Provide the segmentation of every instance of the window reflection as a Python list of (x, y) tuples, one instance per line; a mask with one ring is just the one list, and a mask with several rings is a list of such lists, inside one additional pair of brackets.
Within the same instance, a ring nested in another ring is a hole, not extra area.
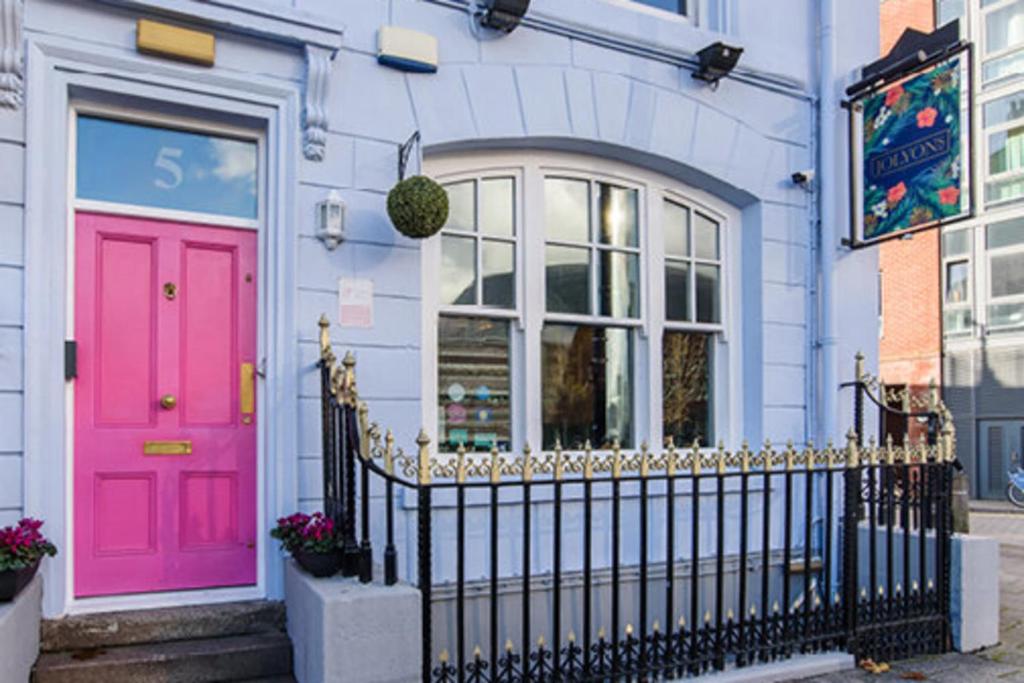
[(590, 207), (589, 182), (562, 178), (545, 178), (545, 215), (546, 235), (549, 240), (583, 242), (589, 241)]
[(546, 262), (545, 279), (547, 308), (548, 312), (590, 314), (590, 251), (586, 248), (547, 246), (546, 251)]
[(579, 449), (588, 441), (596, 448), (609, 448), (617, 439), (623, 447), (631, 447), (633, 439), (632, 408), (632, 335), (628, 329), (554, 324), (547, 324), (542, 331), (543, 430), (543, 448), (550, 449), (559, 441), (563, 447)]
[(664, 436), (667, 441), (670, 437), (677, 446), (688, 447), (696, 440), (703, 446), (711, 445), (713, 441), (711, 404), (711, 350), (712, 336), (707, 334), (684, 332), (665, 332), (663, 339), (663, 404)]
[(442, 261), (440, 289), (441, 293), (440, 299), (442, 304), (455, 305), (475, 304), (476, 295), (475, 288), (476, 268), (473, 238), (444, 235), (442, 239)]

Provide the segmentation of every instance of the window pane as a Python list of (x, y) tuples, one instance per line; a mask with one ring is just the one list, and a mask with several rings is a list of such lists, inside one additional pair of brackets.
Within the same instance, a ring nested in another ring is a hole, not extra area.
[(711, 403), (711, 362), (710, 353), (712, 337), (706, 334), (678, 332), (665, 332), (663, 340), (663, 400), (664, 436), (666, 440), (671, 437), (677, 446), (688, 447), (697, 439), (704, 447), (713, 443)]
[(590, 250), (586, 248), (547, 246), (546, 251), (546, 308), (548, 312), (590, 314)]
[(1024, 302), (1000, 304), (989, 305), (988, 309), (989, 326), (993, 328), (1021, 326), (1024, 322)]
[(991, 54), (1024, 43), (1024, 0), (1019, 0), (1000, 9), (989, 12), (985, 20), (985, 54)]
[(666, 255), (689, 257), (689, 221), (690, 213), (688, 209), (674, 203), (666, 201), (664, 205), (664, 222), (663, 229)]
[(695, 213), (694, 220), (694, 254), (697, 258), (714, 259), (719, 259), (719, 231), (717, 223), (713, 221), (709, 218), (699, 213)]
[(600, 227), (600, 241), (605, 244), (633, 247), (637, 246), (638, 220), (637, 191), (601, 183), (599, 187)]
[(936, 26), (942, 26), (954, 19), (960, 18), (964, 16), (964, 0), (937, 0), (936, 5)]
[(494, 444), (501, 450), (509, 450), (511, 433), (509, 327), (508, 322), (476, 318), (443, 317), (439, 318), (438, 403), (440, 450), (453, 451), (462, 443), (467, 450), (488, 451)]
[(690, 266), (687, 262), (666, 261), (665, 289), (666, 307), (666, 319), (674, 321), (690, 321), (689, 305), (690, 293)]
[(475, 283), (476, 273), (474, 238), (459, 237), (443, 235), (442, 242), (441, 295), (439, 301), (443, 304), (471, 305), (476, 303)]
[(1017, 75), (1024, 72), (1024, 52), (1015, 52), (996, 59), (986, 61), (983, 65), (983, 81), (987, 83), (999, 79), (1009, 76)]
[(482, 256), (483, 283), (483, 305), (511, 308), (515, 308), (515, 290), (514, 245), (509, 243), (484, 240)]
[(640, 4), (646, 5), (657, 8), (684, 15), (686, 14), (686, 0), (634, 0)]
[(639, 316), (638, 255), (634, 254), (606, 251), (600, 251), (599, 291), (601, 315), (624, 318), (634, 318)]
[(995, 174), (1024, 168), (1024, 127), (1019, 127), (989, 135), (989, 174)]
[(946, 267), (946, 287), (945, 298), (946, 302), (951, 304), (960, 303), (966, 303), (968, 300), (968, 282), (969, 270), (967, 261), (958, 261), (956, 262), (948, 263)]
[(1024, 117), (1024, 93), (1016, 92), (987, 103), (984, 107), (984, 125), (988, 127), (1012, 121)]
[(958, 309), (945, 310), (943, 314), (943, 330), (946, 335), (950, 335), (963, 334), (971, 331), (972, 324), (971, 312), (970, 308), (956, 308)]
[(719, 267), (705, 264), (697, 264), (695, 268), (696, 274), (697, 322), (703, 322), (716, 323), (720, 322)]
[(238, 217), (257, 219), (257, 146), (255, 142), (86, 116), (79, 116), (77, 124), (77, 146), (76, 191), (79, 198)]
[(480, 223), (482, 232), (491, 235), (510, 237), (514, 235), (514, 178), (496, 178), (481, 181), (481, 212)]
[(547, 239), (584, 242), (589, 241), (590, 210), (589, 193), (589, 182), (557, 178), (546, 178), (545, 183), (545, 209), (546, 233)]
[(970, 253), (970, 230), (959, 230), (957, 231), (944, 233), (942, 237), (942, 255), (946, 257)]
[(471, 231), (475, 230), (475, 181), (465, 181), (444, 186), (449, 196), (449, 216), (444, 228)]
[(604, 328), (569, 325), (545, 325), (542, 333), (543, 447), (550, 450), (559, 439), (563, 447), (577, 449), (582, 447), (588, 439), (595, 448), (608, 448), (617, 439), (623, 447), (632, 447), (632, 336), (629, 330), (618, 328)]
[(985, 194), (986, 202), (990, 203), (1010, 200), (1024, 195), (1024, 178), (1019, 177), (996, 181), (987, 182), (985, 188)]
[(990, 258), (991, 296), (996, 297), (1010, 296), (1024, 294), (1024, 253), (1016, 253), (996, 256)]
[(1002, 247), (1010, 246), (1024, 242), (1024, 218), (1018, 218), (991, 224), (987, 228), (986, 240), (988, 249), (996, 249)]

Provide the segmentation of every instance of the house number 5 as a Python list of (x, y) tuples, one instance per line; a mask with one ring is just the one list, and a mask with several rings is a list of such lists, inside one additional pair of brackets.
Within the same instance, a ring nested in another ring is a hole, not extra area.
[(178, 161), (183, 155), (183, 150), (179, 148), (165, 146), (160, 149), (154, 162), (154, 167), (160, 171), (166, 177), (158, 177), (154, 180), (154, 184), (159, 188), (167, 190), (175, 189), (182, 183), (183, 177), (183, 171), (181, 165)]

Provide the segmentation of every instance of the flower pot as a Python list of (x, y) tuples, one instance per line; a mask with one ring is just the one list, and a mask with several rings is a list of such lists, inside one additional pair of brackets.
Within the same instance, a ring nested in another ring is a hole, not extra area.
[(31, 581), (38, 569), (41, 560), (37, 560), (33, 565), (19, 570), (14, 570), (0, 571), (0, 603), (12, 601)]
[(342, 559), (340, 551), (336, 551), (331, 553), (318, 553), (307, 551), (296, 551), (293, 556), (299, 565), (308, 573), (317, 578), (325, 578), (333, 576), (340, 571), (342, 564)]

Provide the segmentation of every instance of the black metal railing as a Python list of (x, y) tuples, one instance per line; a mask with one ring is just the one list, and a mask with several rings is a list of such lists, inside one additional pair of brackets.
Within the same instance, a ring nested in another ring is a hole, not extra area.
[[(949, 552), (953, 438), (948, 422), (936, 418), (933, 443), (864, 445), (862, 432), (851, 431), (843, 448), (744, 446), (737, 450), (668, 447), (657, 454), (647, 448), (567, 451), (559, 447), (541, 454), (458, 453), (432, 456), (428, 437), (421, 431), (414, 456), (395, 447), (394, 438), (369, 422), (366, 405), (357, 399), (353, 357), (337, 362), (321, 321), (325, 508), (344, 531), (344, 574), (373, 581), (374, 521), (383, 519), (384, 581), (388, 586), (404, 578), (420, 587), (423, 682), (599, 681), (673, 679), (820, 651), (849, 650), (859, 658), (894, 659), (949, 649)], [(395, 533), (396, 515), (415, 515), (415, 538), (406, 539), (405, 576), (400, 578)], [(858, 360), (855, 426), (862, 429), (864, 400), (871, 387)], [(396, 488), (403, 490), (404, 507), (396, 507)]]

